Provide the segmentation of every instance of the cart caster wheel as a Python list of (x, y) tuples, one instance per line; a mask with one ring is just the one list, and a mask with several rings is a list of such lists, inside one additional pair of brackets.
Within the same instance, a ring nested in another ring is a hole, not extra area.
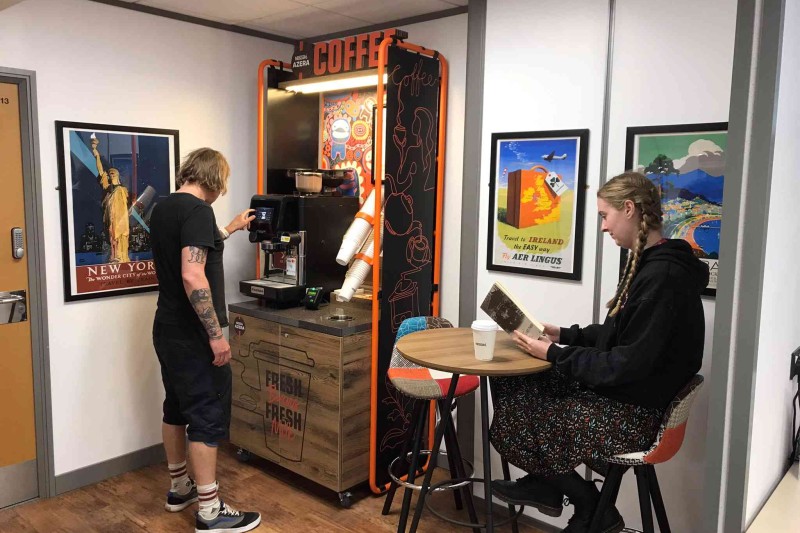
[(342, 492), (338, 493), (340, 504), (343, 508), (348, 509), (352, 506), (352, 494), (349, 492)]
[(236, 453), (237, 459), (241, 462), (245, 463), (250, 461), (251, 457), (251, 452), (245, 449), (241, 448), (239, 448)]

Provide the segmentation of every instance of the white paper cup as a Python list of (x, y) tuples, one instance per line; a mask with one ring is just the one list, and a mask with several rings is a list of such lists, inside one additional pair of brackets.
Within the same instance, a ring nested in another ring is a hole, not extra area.
[(472, 324), (475, 357), (479, 360), (484, 361), (491, 361), (493, 357), (496, 335), (498, 327), (494, 321), (490, 320), (475, 320)]

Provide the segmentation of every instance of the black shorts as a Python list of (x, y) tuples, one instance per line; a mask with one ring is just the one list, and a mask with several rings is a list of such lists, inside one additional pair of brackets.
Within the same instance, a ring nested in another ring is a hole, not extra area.
[(153, 342), (161, 367), (162, 378), (166, 394), (163, 406), (163, 421), (170, 425), (188, 425), (188, 437), (190, 441), (214, 444), (228, 438), (230, 425), (232, 374), (229, 363), (219, 368), (211, 363), (214, 357), (206, 333), (198, 326), (178, 326), (155, 322), (153, 328)]

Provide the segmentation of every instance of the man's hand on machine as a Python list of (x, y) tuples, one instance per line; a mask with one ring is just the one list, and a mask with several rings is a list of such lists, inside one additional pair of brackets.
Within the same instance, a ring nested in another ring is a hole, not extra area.
[(228, 233), (231, 234), (246, 227), (251, 221), (255, 219), (255, 215), (253, 215), (255, 209), (247, 209), (241, 213), (236, 216), (225, 228)]
[(214, 355), (213, 365), (218, 366), (222, 366), (228, 363), (231, 358), (231, 349), (227, 339), (223, 335), (218, 338), (209, 340), (209, 343)]

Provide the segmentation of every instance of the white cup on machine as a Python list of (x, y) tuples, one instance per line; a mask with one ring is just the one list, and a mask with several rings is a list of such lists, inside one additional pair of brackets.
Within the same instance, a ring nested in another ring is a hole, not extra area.
[(476, 359), (483, 361), (491, 361), (493, 357), (496, 335), (498, 327), (494, 321), (490, 320), (475, 320), (472, 324), (474, 350)]

